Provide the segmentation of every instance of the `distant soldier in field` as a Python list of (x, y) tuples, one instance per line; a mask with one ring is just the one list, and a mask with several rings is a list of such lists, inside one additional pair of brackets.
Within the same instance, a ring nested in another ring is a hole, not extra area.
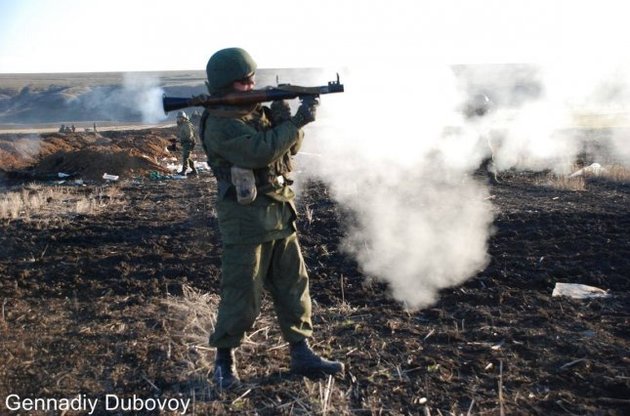
[(60, 133), (65, 133), (65, 124), (61, 124), (60, 129), (57, 131)]
[[(495, 109), (495, 105), (486, 94), (476, 94), (464, 105), (463, 113), (466, 119), (472, 122), (479, 122), (482, 118), (486, 116)], [(495, 164), (494, 157), (496, 150), (496, 146), (493, 142), (493, 136), (488, 132), (481, 132), (481, 140), (487, 141), (487, 149), (490, 154), (482, 160), (479, 169), (485, 173), (490, 183), (494, 185), (501, 183), (498, 176), (498, 171)]]
[(76, 130), (76, 126), (75, 128), (74, 124), (72, 124), (71, 129), (72, 132), (74, 133)]
[(177, 135), (182, 148), (182, 170), (177, 174), (186, 175), (189, 167), (191, 168), (190, 175), (196, 175), (197, 171), (191, 158), (191, 153), (195, 146), (196, 130), (190, 121), (187, 115), (184, 111), (179, 111), (177, 115)]
[[(216, 210), (223, 244), (222, 265), (221, 298), (214, 332), (210, 337), (210, 345), (217, 348), (214, 375), (216, 386), (226, 389), (240, 384), (234, 351), (241, 343), (245, 334), (253, 325), (260, 312), (264, 288), (271, 294), (282, 335), (290, 345), (291, 372), (304, 375), (336, 374), (344, 370), (343, 363), (323, 359), (310, 349), (307, 339), (312, 336), (311, 305), (308, 275), (296, 232), (296, 211), (289, 173), (292, 169), (291, 159), (299, 150), (304, 134), (301, 128), (315, 120), (317, 100), (305, 99), (292, 117), (289, 105), (283, 101), (275, 101), (270, 108), (257, 104), (241, 106), (229, 105), (208, 109), (202, 114), (201, 135), (208, 160), (218, 184)], [(238, 91), (245, 92), (254, 89), (256, 64), (245, 50), (238, 48), (228, 48), (216, 52), (209, 60), (206, 68), (209, 93), (216, 96)]]

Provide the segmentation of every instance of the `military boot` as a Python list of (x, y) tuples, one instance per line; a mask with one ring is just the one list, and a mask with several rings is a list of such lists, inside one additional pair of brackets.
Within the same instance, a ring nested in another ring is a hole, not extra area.
[(214, 374), (213, 377), (215, 385), (220, 388), (226, 390), (240, 386), (240, 380), (237, 373), (234, 352), (232, 348), (218, 348), (216, 354)]
[(195, 167), (190, 168), (192, 169), (191, 171), (188, 175), (190, 176), (194, 176), (198, 174), (198, 172)]
[(294, 373), (309, 376), (323, 375), (328, 374), (332, 375), (343, 371), (344, 367), (343, 363), (335, 361), (330, 361), (322, 358), (312, 351), (306, 340), (301, 341), (290, 345), (291, 363), (291, 371)]

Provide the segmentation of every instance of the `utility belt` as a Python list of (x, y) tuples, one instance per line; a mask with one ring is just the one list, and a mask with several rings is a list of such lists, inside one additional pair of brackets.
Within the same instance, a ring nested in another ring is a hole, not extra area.
[(236, 200), (240, 204), (247, 205), (253, 202), (259, 193), (264, 194), (275, 191), (293, 183), (294, 182), (283, 175), (273, 175), (268, 168), (258, 169), (246, 169), (235, 166), (231, 167), (213, 167), (212, 171), (218, 183), (220, 198)]

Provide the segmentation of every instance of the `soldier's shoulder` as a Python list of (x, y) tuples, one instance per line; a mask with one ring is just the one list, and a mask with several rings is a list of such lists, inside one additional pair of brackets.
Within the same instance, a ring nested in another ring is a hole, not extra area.
[(205, 122), (206, 129), (223, 129), (227, 130), (244, 128), (245, 124), (242, 120), (235, 118), (221, 117), (210, 115)]
[(206, 120), (204, 129), (205, 133), (205, 137), (211, 137), (216, 140), (219, 140), (241, 134), (243, 126), (243, 123), (235, 119), (216, 117), (211, 116)]

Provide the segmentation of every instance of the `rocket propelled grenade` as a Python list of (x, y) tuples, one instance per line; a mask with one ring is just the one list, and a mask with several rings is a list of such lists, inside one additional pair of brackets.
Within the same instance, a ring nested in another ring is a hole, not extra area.
[(232, 92), (224, 95), (216, 96), (203, 94), (189, 98), (177, 97), (169, 97), (163, 94), (163, 108), (165, 113), (189, 107), (210, 107), (224, 105), (242, 105), (253, 104), (271, 101), (299, 98), (312, 97), (316, 98), (323, 94), (338, 93), (344, 92), (344, 85), (340, 83), (339, 74), (337, 74), (337, 81), (329, 81), (327, 85), (310, 87), (300, 86), (288, 84), (281, 84), (275, 87), (263, 89), (255, 89), (250, 91), (240, 92)]

